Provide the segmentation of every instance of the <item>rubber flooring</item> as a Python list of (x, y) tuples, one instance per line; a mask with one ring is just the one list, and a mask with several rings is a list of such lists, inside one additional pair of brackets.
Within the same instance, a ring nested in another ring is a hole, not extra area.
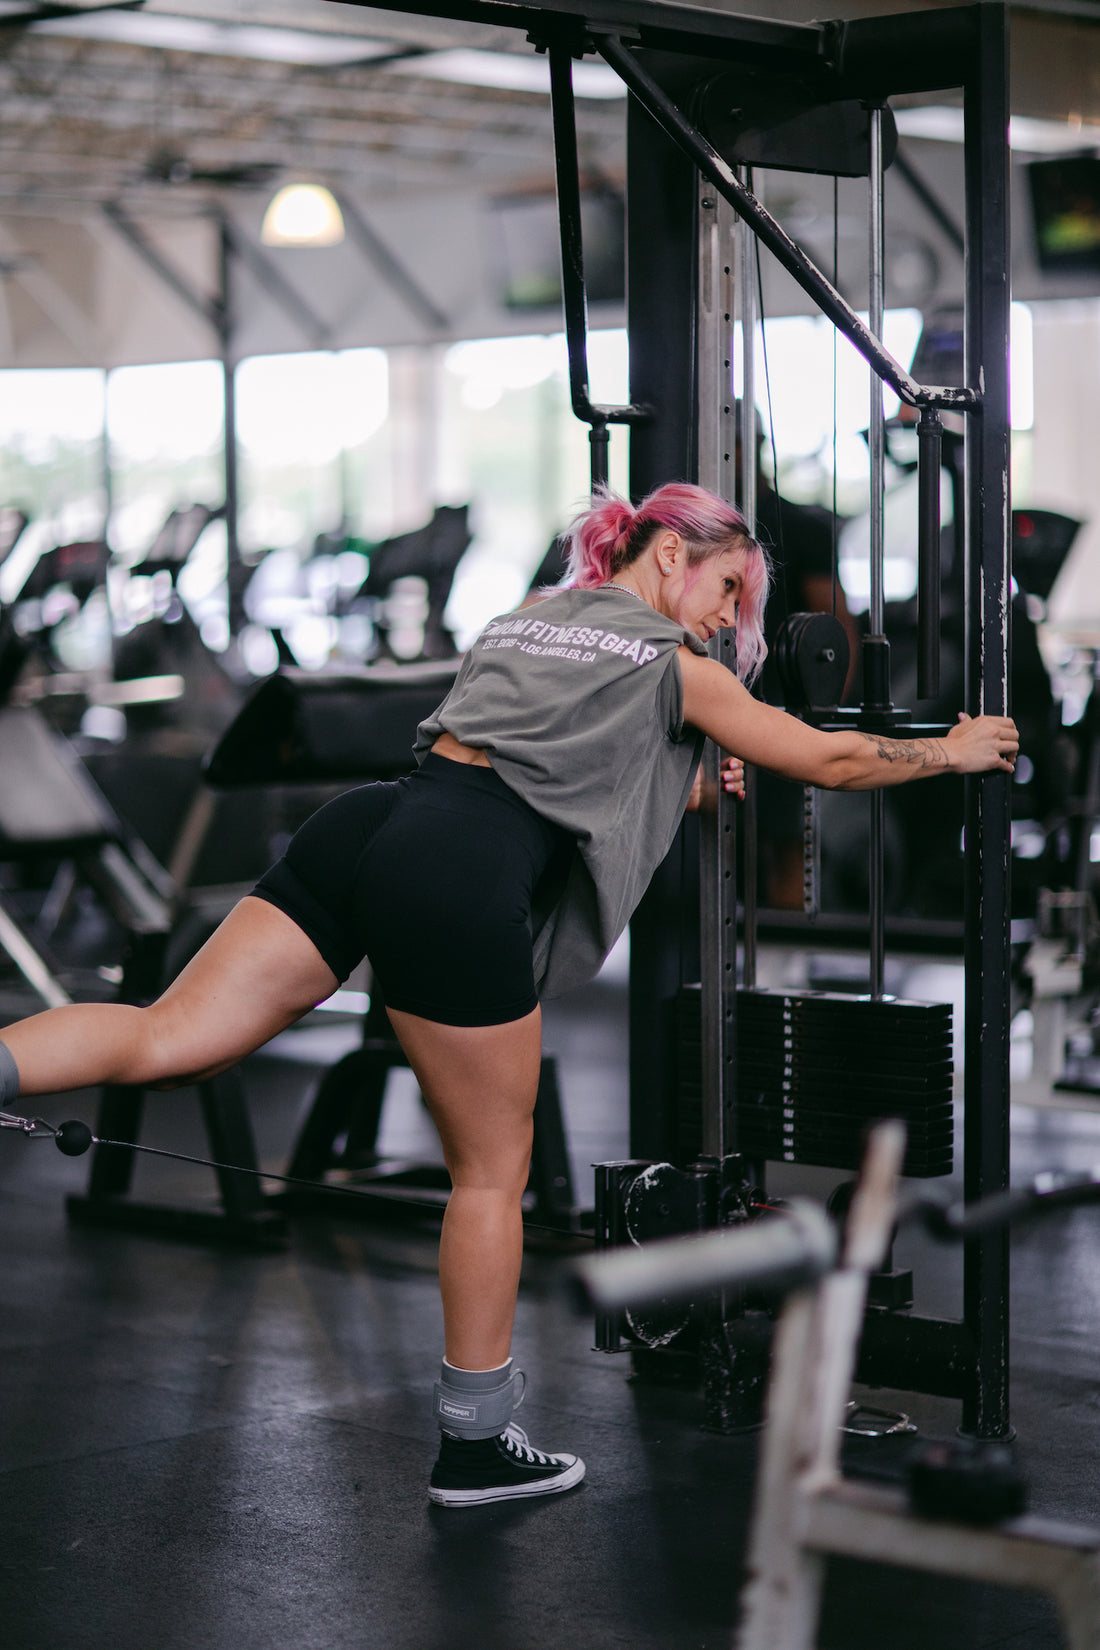
[[(436, 1442), (428, 1406), (440, 1348), (433, 1220), (358, 1220), (339, 1206), (293, 1220), (287, 1249), (268, 1254), (70, 1224), (64, 1198), (83, 1189), (88, 1163), (6, 1132), (0, 1139), (0, 1642), (6, 1650), (722, 1650), (732, 1646), (759, 1436), (706, 1433), (698, 1391), (631, 1380), (628, 1359), (593, 1352), (591, 1323), (576, 1314), (563, 1283), (569, 1246), (533, 1244), (526, 1257), (514, 1350), (531, 1383), (522, 1419), (536, 1445), (576, 1450), (589, 1462), (586, 1483), (564, 1497), (453, 1512), (431, 1507), (424, 1493)], [(1100, 1222), (1081, 1209), (1020, 1234), (1014, 1242), (1012, 1412), (1037, 1514), (1100, 1523)], [(1065, 1639), (1046, 1599), (895, 1569), (834, 1560), (828, 1568), (819, 1650), (1055, 1650)], [(558, 1055), (579, 1200), (591, 1199), (591, 1162), (626, 1154), (625, 987), (614, 971), (582, 997), (547, 1011), (547, 1048)], [(340, 1051), (347, 1027), (290, 1033), (246, 1064), (245, 1077), (263, 1163), (282, 1164), (321, 1065)], [(1074, 1103), (1014, 1110), (1014, 1177), (1100, 1162), (1100, 1111)], [(958, 1261), (910, 1234), (896, 1260), (916, 1267), (919, 1309), (958, 1311)], [(432, 1156), (434, 1146), (415, 1092), (396, 1078), (383, 1123), (383, 1146), (397, 1155)], [(151, 1100), (147, 1140), (183, 1151), (205, 1150), (195, 1097), (184, 1091)], [(210, 1196), (209, 1172), (151, 1158), (140, 1165), (139, 1193), (173, 1202)], [(874, 1393), (869, 1401), (908, 1409), (928, 1436), (951, 1436), (958, 1406), (914, 1395)], [(852, 1470), (890, 1477), (896, 1440), (852, 1444)], [(46, 1118), (95, 1117), (92, 1094), (35, 1103)]]

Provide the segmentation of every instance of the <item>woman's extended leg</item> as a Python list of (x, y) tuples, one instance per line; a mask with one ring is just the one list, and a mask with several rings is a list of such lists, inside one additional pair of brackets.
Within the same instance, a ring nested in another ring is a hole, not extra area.
[(449, 1026), (391, 1008), (390, 1017), (438, 1129), (453, 1187), (442, 1227), (439, 1264), (448, 1363), (471, 1371), (496, 1368), (508, 1360), (523, 1244), (521, 1199), (528, 1180), (541, 1053), (541, 1014), (538, 1009), (518, 1021), (487, 1027)]
[(290, 1025), (335, 989), (338, 982), (314, 945), (292, 919), (264, 899), (245, 896), (157, 1002), (144, 1009), (120, 1004), (78, 1004), (52, 1009), (0, 1030), (0, 1037), (18, 1066), (21, 1094), (36, 1095), (114, 1082), (170, 1087), (222, 1071)]

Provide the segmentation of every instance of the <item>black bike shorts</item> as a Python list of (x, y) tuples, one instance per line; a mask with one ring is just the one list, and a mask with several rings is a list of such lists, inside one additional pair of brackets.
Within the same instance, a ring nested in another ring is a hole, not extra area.
[(310, 938), (338, 980), (344, 980), (365, 955), (387, 1005), (444, 1024), (475, 1026), (508, 1023), (533, 1011), (538, 1002), (533, 974), (531, 911), (536, 889), (548, 876), (559, 877), (573, 846), (572, 836), (541, 818), (490, 769), (428, 754), (421, 767), (405, 779), (355, 788), (319, 809), (295, 834), (284, 856), (252, 890), (287, 914)]

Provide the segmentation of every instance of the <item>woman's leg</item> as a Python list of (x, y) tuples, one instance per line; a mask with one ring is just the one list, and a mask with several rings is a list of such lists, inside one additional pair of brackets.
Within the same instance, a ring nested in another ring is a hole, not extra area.
[(157, 1002), (146, 1008), (117, 1004), (76, 1004), (49, 1010), (0, 1030), (0, 1037), (18, 1066), (21, 1095), (36, 1095), (113, 1082), (170, 1087), (223, 1071), (292, 1023), (335, 990), (338, 982), (314, 945), (292, 919), (264, 899), (245, 896)]
[(497, 1026), (474, 1028), (446, 1026), (390, 1008), (390, 1017), (437, 1125), (453, 1184), (440, 1237), (440, 1281), (446, 1333), (446, 1356), (432, 1401), (441, 1432), (440, 1451), (430, 1478), (429, 1498), (438, 1505), (456, 1507), (562, 1492), (581, 1482), (586, 1464), (574, 1454), (548, 1454), (532, 1447), (511, 1416), (522, 1391), (509, 1352), (522, 1255), (522, 1198), (528, 1177), (541, 1051), (541, 1016), (538, 1009), (520, 1020)]
[(538, 1009), (520, 1020), (497, 1026), (461, 1027), (441, 1024), (390, 1008), (389, 1015), (438, 1129), (453, 1187), (442, 1227), (439, 1265), (448, 1363), (465, 1370), (492, 1370), (507, 1362), (522, 1258), (523, 1237), (521, 1200), (528, 1180), (541, 1053), (541, 1015)]

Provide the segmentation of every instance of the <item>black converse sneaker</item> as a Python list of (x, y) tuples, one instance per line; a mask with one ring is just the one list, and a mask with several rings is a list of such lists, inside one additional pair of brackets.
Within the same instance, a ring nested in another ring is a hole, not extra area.
[(580, 1482), (585, 1473), (585, 1463), (572, 1454), (548, 1454), (532, 1448), (524, 1431), (513, 1422), (500, 1436), (482, 1440), (466, 1440), (442, 1433), (439, 1456), (430, 1477), (429, 1498), (442, 1506), (464, 1506), (565, 1491)]

